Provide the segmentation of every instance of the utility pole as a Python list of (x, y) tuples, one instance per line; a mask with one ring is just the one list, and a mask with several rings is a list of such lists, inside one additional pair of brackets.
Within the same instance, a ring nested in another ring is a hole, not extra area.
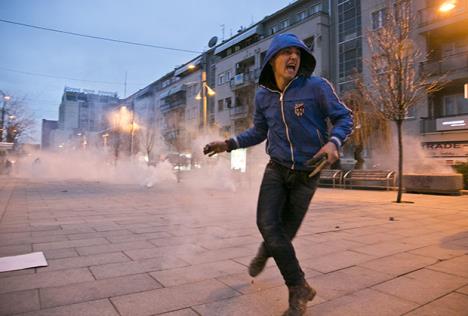
[(123, 98), (127, 97), (126, 96), (127, 84), (127, 70), (125, 73), (124, 88), (124, 93)]
[(225, 24), (221, 24), (220, 27), (221, 25), (222, 33), (222, 41), (224, 41), (225, 37)]
[(134, 124), (135, 116), (135, 106), (133, 100), (131, 105), (132, 111), (131, 128), (130, 151), (130, 157), (131, 159), (133, 155), (134, 139), (134, 128), (135, 122)]

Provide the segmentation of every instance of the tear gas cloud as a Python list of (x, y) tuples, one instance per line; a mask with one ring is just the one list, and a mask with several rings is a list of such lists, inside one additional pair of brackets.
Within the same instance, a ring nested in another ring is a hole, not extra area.
[[(442, 161), (428, 157), (428, 153), (421, 145), (421, 140), (419, 137), (407, 135), (403, 135), (403, 173), (414, 173), (425, 174), (429, 173), (448, 174), (452, 174), (454, 173), (453, 169)], [(371, 164), (366, 167), (370, 169), (379, 169), (398, 170), (398, 146), (396, 137), (394, 137), (388, 147), (386, 148), (379, 147), (374, 149), (371, 154), (372, 160)]]
[[(95, 149), (78, 150), (44, 151), (31, 152), (27, 155), (17, 160), (13, 171), (13, 175), (21, 178), (50, 180), (54, 181), (69, 180), (97, 181), (116, 184), (135, 184), (149, 187), (168, 186), (177, 185), (178, 177), (183, 185), (199, 189), (223, 189), (234, 191), (242, 185), (255, 186), (259, 184), (268, 157), (265, 153), (264, 144), (249, 149), (249, 163), (248, 172), (241, 175), (239, 171), (231, 169), (230, 155), (226, 153), (218, 154), (211, 158), (201, 157), (201, 167), (193, 165), (191, 171), (179, 170), (175, 163), (166, 158), (170, 152), (165, 147), (163, 151), (158, 150), (162, 159), (152, 164), (148, 164), (144, 154), (140, 153), (131, 158), (123, 155), (116, 159), (111, 150)], [(206, 135), (195, 139), (192, 144), (193, 153), (198, 151), (201, 156), (203, 147), (206, 143), (220, 138)]]

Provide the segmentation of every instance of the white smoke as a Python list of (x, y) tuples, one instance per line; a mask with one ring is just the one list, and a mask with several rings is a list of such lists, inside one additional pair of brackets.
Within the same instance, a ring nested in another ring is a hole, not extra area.
[[(217, 189), (235, 191), (241, 187), (258, 188), (264, 168), (268, 159), (264, 149), (264, 144), (249, 148), (247, 172), (243, 173), (238, 170), (232, 170), (230, 154), (224, 153), (211, 157), (203, 156), (202, 150), (204, 145), (219, 138), (207, 136), (200, 136), (193, 141), (192, 146), (193, 153), (199, 157), (199, 163), (192, 165), (190, 170), (177, 170), (178, 166), (171, 164), (169, 159), (159, 161), (154, 165), (148, 165), (142, 153), (130, 158), (121, 155), (117, 160), (112, 153), (97, 149), (75, 150), (64, 150), (57, 152), (38, 151), (32, 152), (16, 161), (13, 172), (13, 176), (31, 179), (97, 181), (118, 184), (135, 184), (150, 187), (177, 183), (178, 179), (185, 186), (204, 190)], [(162, 157), (166, 156), (162, 153)]]
[(139, 159), (120, 159), (116, 161), (111, 156), (103, 152), (92, 150), (81, 151), (53, 152), (32, 152), (27, 156), (17, 161), (15, 165), (14, 175), (19, 177), (35, 179), (66, 180), (78, 179), (86, 181), (98, 181), (123, 184), (137, 184), (151, 186), (158, 183), (176, 182), (176, 179), (172, 166), (169, 162), (164, 161), (154, 166), (148, 166), (146, 162)]
[[(452, 174), (454, 173), (453, 169), (442, 161), (430, 157), (428, 152), (421, 146), (422, 139), (417, 136), (404, 134), (403, 137), (403, 173), (416, 173), (425, 174), (429, 173), (446, 174)], [(398, 148), (396, 136), (395, 134), (388, 149), (374, 148), (371, 154), (371, 162), (367, 164), (367, 168), (372, 169), (381, 169), (398, 170)]]

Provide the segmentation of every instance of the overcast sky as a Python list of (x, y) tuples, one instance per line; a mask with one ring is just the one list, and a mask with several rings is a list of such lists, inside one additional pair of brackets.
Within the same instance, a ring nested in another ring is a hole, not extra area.
[[(124, 97), (124, 80), (127, 71), (127, 96), (139, 90), (171, 70), (198, 55), (197, 54), (129, 45), (68, 35), (0, 22), (0, 90), (17, 98), (26, 98), (28, 107), (34, 112), (37, 119), (58, 119), (58, 108), (64, 86), (105, 91), (117, 92), (120, 97)], [(0, 0), (0, 19), (88, 35), (196, 51), (206, 50), (209, 39), (215, 35), (221, 40), (223, 36), (222, 25), (224, 25), (224, 39), (235, 33), (242, 26), (247, 27), (289, 4), (293, 0), (241, 0), (231, 1), (209, 0), (184, 1), (178, 0), (167, 1), (157, 0), (79, 0)]]

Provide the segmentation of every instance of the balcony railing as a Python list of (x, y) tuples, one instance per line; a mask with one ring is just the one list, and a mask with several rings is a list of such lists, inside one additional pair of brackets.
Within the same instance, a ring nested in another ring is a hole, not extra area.
[(421, 73), (427, 74), (433, 76), (446, 74), (450, 74), (462, 72), (468, 72), (468, 52), (461, 53), (445, 57), (439, 60), (428, 61), (420, 63), (420, 69)]
[(251, 84), (255, 84), (260, 74), (260, 69), (257, 69), (235, 75), (230, 81), (230, 86), (232, 90), (235, 90), (246, 86), (247, 85)]
[(418, 23), (419, 27), (423, 27), (432, 23), (435, 23), (439, 21), (465, 13), (467, 10), (468, 4), (468, 0), (460, 0), (456, 2), (456, 7), (449, 12), (439, 12), (439, 6), (433, 6), (422, 9), (418, 11)]
[(420, 133), (424, 134), (426, 133), (437, 132), (436, 125), (436, 119), (422, 118), (421, 117), (420, 124)]
[(435, 118), (421, 118), (420, 125), (420, 131), (422, 134), (429, 133), (442, 132), (460, 130), (464, 130), (468, 129), (468, 115), (458, 115), (456, 116), (450, 116)]
[(166, 103), (160, 105), (160, 110), (162, 113), (166, 113), (182, 107), (185, 107), (186, 103), (186, 97), (184, 96), (185, 97), (181, 97), (174, 99), (170, 100), (166, 100)]
[(231, 108), (230, 109), (230, 117), (233, 118), (243, 118), (247, 116), (248, 114), (248, 106), (246, 105), (241, 105)]

